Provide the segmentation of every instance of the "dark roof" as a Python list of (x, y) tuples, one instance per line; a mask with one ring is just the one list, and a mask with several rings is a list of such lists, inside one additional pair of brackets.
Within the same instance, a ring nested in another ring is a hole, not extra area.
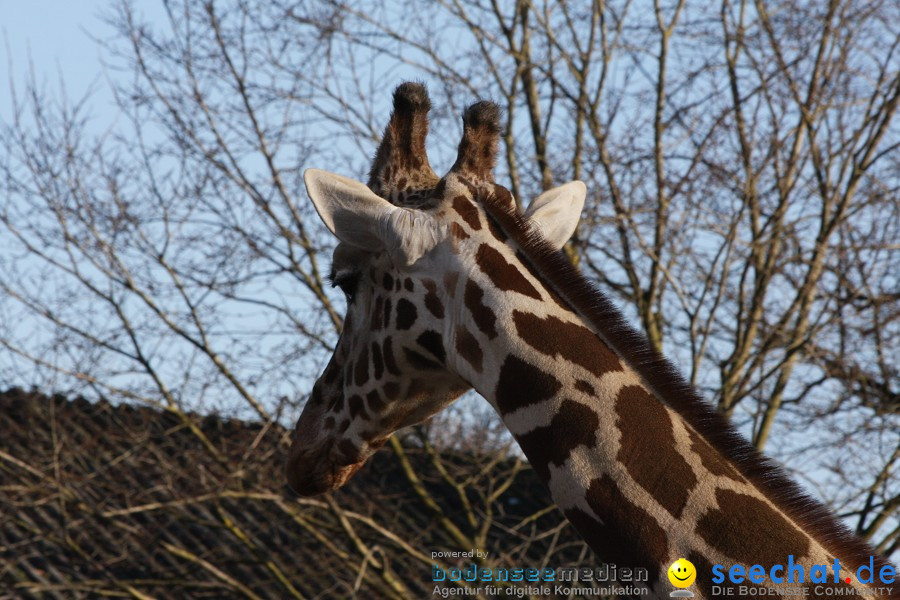
[[(14, 389), (0, 394), (0, 598), (21, 597), (79, 598), (101, 596), (184, 598), (188, 597), (335, 598), (355, 596), (361, 598), (430, 596), (433, 588), (429, 563), (432, 550), (460, 550), (433, 512), (416, 495), (393, 452), (383, 449), (346, 487), (329, 498), (299, 499), (284, 487), (281, 469), (288, 433), (281, 427), (192, 415), (190, 419), (221, 455), (217, 460), (179, 415), (131, 405), (43, 396)], [(407, 448), (408, 456), (445, 515), (468, 536), (480, 526), (489, 510), (494, 520), (483, 545), (502, 567), (537, 565), (550, 551), (554, 568), (592, 557), (555, 509), (539, 513), (550, 505), (550, 497), (529, 468), (521, 470), (508, 490), (489, 506), (480, 504), (474, 485), (465, 488), (477, 522), (472, 526), (458, 491), (444, 481), (421, 449)], [(476, 475), (488, 458), (459, 454), (445, 456), (445, 463), (453, 473)], [(478, 480), (487, 491), (491, 479), (513, 468), (513, 461), (503, 459)], [(388, 568), (386, 572), (373, 565), (360, 569), (365, 551)], [(464, 558), (444, 564), (467, 564)]]

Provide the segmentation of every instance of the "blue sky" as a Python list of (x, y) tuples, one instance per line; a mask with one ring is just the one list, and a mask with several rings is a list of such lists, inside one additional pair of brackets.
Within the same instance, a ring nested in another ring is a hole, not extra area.
[[(38, 82), (56, 90), (60, 79), (65, 83), (69, 98), (80, 98), (93, 87), (95, 95), (93, 104), (94, 112), (112, 107), (105, 79), (109, 74), (103, 70), (103, 50), (94, 38), (107, 39), (112, 33), (111, 28), (103, 22), (101, 15), (109, 10), (111, 0), (31, 0), (24, 2), (0, 0), (0, 34), (2, 38), (0, 72), (4, 74), (0, 92), (0, 118), (9, 114), (10, 104), (9, 82), (11, 78), (18, 93), (22, 92), (31, 61)], [(150, 16), (162, 12), (161, 2), (142, 2), (139, 10)]]

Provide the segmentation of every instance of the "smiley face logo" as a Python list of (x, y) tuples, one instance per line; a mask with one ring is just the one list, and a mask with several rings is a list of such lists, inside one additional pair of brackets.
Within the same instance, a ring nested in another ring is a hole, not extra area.
[(695, 581), (697, 572), (693, 564), (689, 561), (683, 558), (679, 558), (668, 568), (668, 577), (671, 584), (676, 587), (681, 588), (687, 588)]

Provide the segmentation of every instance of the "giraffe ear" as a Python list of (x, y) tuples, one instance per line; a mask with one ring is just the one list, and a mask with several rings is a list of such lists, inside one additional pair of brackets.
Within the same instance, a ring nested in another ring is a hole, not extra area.
[(388, 252), (393, 262), (401, 266), (410, 266), (437, 244), (440, 239), (438, 226), (432, 217), (421, 211), (394, 206), (370, 190), (366, 185), (352, 179), (317, 169), (307, 169), (304, 174), (304, 181), (309, 195), (320, 217), (328, 229), (341, 241), (351, 246), (370, 252)]
[(574, 233), (580, 218), (586, 196), (586, 187), (584, 183), (576, 180), (546, 191), (533, 200), (524, 214), (540, 232), (545, 239), (558, 249), (562, 247)]

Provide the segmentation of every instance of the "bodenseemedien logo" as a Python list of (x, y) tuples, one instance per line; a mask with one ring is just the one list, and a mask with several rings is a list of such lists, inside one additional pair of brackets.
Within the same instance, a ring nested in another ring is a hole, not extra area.
[(670, 597), (676, 598), (693, 597), (694, 595), (690, 590), (686, 589), (696, 580), (697, 572), (693, 564), (685, 558), (678, 558), (669, 568), (667, 573), (670, 583), (678, 589), (670, 593)]

